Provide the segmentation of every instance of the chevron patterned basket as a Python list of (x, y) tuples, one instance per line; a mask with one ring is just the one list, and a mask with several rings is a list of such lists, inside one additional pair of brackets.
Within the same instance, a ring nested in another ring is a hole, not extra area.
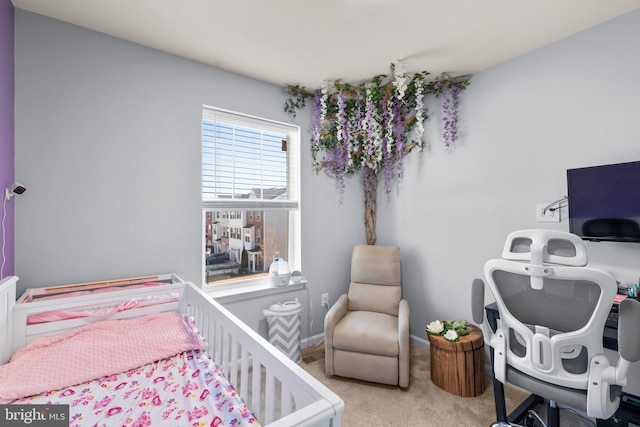
[(300, 331), (301, 319), (300, 315), (301, 309), (301, 304), (297, 300), (271, 305), (268, 309), (263, 311), (267, 318), (268, 326), (268, 341), (285, 354), (292, 360), (297, 363), (301, 360), (300, 348), (301, 346), (301, 335)]

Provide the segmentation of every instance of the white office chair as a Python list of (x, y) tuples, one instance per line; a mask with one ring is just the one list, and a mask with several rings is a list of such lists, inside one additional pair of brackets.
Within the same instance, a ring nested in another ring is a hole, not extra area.
[[(494, 377), (500, 384), (511, 383), (549, 401), (548, 424), (553, 427), (559, 424), (558, 404), (585, 412), (590, 417), (606, 419), (612, 416), (618, 407), (620, 390), (626, 383), (630, 363), (640, 359), (640, 302), (633, 300), (623, 301), (620, 306), (618, 336), (620, 356), (616, 365), (611, 365), (603, 350), (603, 330), (617, 291), (616, 281), (606, 272), (586, 267), (587, 257), (585, 245), (579, 237), (569, 233), (547, 230), (525, 230), (512, 233), (508, 236), (501, 259), (494, 259), (487, 262), (484, 270), (487, 283), (496, 300), (499, 318), (495, 333), (489, 328), (484, 312), (484, 283), (478, 279), (474, 280), (472, 298), (474, 322), (482, 324), (486, 343), (491, 347)], [(503, 395), (496, 394), (496, 405), (504, 408)], [(511, 425), (498, 414), (498, 421), (495, 425)], [(542, 420), (535, 412), (529, 415), (542, 424)]]

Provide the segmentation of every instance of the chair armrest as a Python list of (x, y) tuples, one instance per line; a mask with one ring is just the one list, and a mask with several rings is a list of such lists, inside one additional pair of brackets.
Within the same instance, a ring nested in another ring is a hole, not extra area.
[(324, 326), (325, 324), (325, 335), (329, 332), (331, 332), (331, 337), (333, 334), (333, 330), (339, 321), (343, 318), (347, 311), (348, 302), (348, 298), (347, 294), (342, 294), (338, 299), (334, 305), (330, 308), (325, 317)]
[(485, 312), (484, 293), (485, 285), (483, 279), (477, 278), (472, 281), (471, 300), (472, 318), (475, 323), (481, 325), (485, 322)]
[(620, 356), (626, 360), (633, 362), (640, 360), (640, 301), (628, 298), (622, 301), (619, 308), (618, 335), (618, 345)]
[(625, 299), (620, 303), (618, 325), (618, 351), (620, 356), (615, 366), (610, 365), (608, 358), (603, 354), (595, 355), (590, 363), (589, 376), (589, 383), (587, 410), (589, 416), (605, 419), (610, 417), (617, 410), (619, 403), (619, 396), (611, 396), (611, 385), (617, 385), (623, 387), (627, 385), (627, 377), (631, 363), (640, 361), (640, 330), (637, 326), (640, 322), (640, 302), (633, 299)]
[(623, 386), (627, 385), (627, 377), (631, 363), (636, 362), (640, 359), (640, 330), (638, 326), (640, 323), (640, 301), (629, 298), (622, 301), (619, 307), (618, 330), (618, 349), (619, 357), (616, 367), (611, 370), (604, 372), (605, 378), (609, 383), (616, 384)]
[(348, 302), (348, 298), (347, 294), (342, 294), (338, 299), (334, 305), (330, 308), (325, 317), (324, 323), (325, 337), (324, 341), (325, 343), (325, 371), (327, 375), (334, 375), (333, 352), (333, 332), (338, 322), (344, 317), (347, 312)]
[(398, 385), (404, 388), (409, 386), (410, 354), (409, 318), (410, 311), (408, 303), (406, 299), (402, 299), (399, 304), (398, 317), (398, 333), (399, 355), (399, 372)]

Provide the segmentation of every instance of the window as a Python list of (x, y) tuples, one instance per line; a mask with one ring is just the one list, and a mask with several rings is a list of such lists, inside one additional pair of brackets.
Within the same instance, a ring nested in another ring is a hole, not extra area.
[[(255, 279), (267, 276), (269, 267), (274, 257), (279, 256), (285, 258), (293, 269), (300, 269), (299, 159), (300, 128), (296, 126), (204, 106), (202, 121), (202, 204), (205, 226), (203, 268), (204, 283), (213, 285), (253, 283)], [(221, 230), (220, 236), (212, 230)]]

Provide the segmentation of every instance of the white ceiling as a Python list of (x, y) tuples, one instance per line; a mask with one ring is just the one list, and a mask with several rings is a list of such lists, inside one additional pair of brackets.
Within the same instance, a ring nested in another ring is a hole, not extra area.
[(281, 86), (298, 84), (311, 88), (319, 87), (323, 80), (357, 83), (388, 71), (390, 63), (399, 59), (409, 72), (428, 70), (434, 77), (448, 71), (454, 76), (472, 74), (636, 9), (640, 8), (640, 0), (13, 0), (14, 6), (80, 26)]

